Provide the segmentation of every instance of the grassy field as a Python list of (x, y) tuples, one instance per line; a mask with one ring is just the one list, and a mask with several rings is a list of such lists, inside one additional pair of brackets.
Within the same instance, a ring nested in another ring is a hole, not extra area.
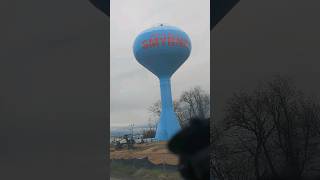
[(160, 166), (155, 168), (147, 168), (134, 166), (130, 164), (126, 163), (118, 162), (113, 161), (110, 165), (111, 175), (111, 177), (121, 180), (182, 180), (182, 179), (178, 171), (174, 170), (166, 169)]

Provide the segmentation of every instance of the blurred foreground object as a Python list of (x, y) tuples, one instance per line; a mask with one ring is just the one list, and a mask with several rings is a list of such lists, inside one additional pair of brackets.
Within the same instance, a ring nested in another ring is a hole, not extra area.
[(210, 25), (211, 29), (215, 27), (224, 16), (241, 0), (211, 0), (210, 7)]
[(170, 140), (168, 145), (170, 151), (171, 151), (179, 156), (179, 170), (182, 176), (187, 180), (210, 180), (210, 126), (209, 119), (192, 119), (189, 126), (183, 129)]
[(94, 6), (103, 12), (107, 15), (110, 16), (110, 0), (89, 0)]

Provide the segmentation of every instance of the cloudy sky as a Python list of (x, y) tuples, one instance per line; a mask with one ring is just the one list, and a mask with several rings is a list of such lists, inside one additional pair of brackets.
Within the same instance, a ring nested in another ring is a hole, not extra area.
[(122, 126), (126, 126), (130, 123), (134, 123), (138, 125), (147, 123), (150, 115), (147, 109), (152, 103), (160, 99), (160, 92), (158, 79), (138, 63), (133, 56), (132, 48), (135, 37), (142, 31), (159, 23), (165, 23), (179, 27), (183, 30), (190, 36), (192, 43), (192, 51), (190, 56), (186, 62), (179, 68), (172, 78), (172, 90), (173, 98), (176, 99), (180, 96), (182, 92), (196, 86), (200, 86), (209, 93), (210, 87), (210, 28), (209, 17), (210, 13), (209, 4), (209, 0), (174, 0), (176, 1), (168, 0), (111, 0), (110, 38), (110, 102), (110, 122), (112, 127)]
[(308, 0), (303, 3), (299, 0), (285, 1), (272, 0), (266, 1), (242, 0), (215, 28), (212, 34), (214, 51), (213, 77), (213, 86), (214, 90), (213, 99), (215, 118), (221, 120), (223, 119), (225, 105), (228, 98), (232, 96), (234, 92), (245, 91), (252, 91), (259, 83), (271, 80), (274, 75), (279, 75), (291, 78), (295, 83), (296, 87), (309, 95), (320, 97), (320, 86), (319, 82), (320, 72), (319, 68), (320, 64), (319, 44), (320, 40), (320, 24), (316, 23), (320, 14), (319, 8), (320, 2)]

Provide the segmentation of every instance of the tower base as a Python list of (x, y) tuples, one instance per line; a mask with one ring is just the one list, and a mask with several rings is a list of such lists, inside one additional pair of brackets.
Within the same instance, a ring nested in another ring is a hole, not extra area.
[(163, 111), (162, 113), (161, 111), (160, 119), (158, 124), (156, 133), (155, 138), (160, 141), (167, 141), (171, 139), (177, 132), (181, 130), (181, 128), (175, 112), (171, 111)]

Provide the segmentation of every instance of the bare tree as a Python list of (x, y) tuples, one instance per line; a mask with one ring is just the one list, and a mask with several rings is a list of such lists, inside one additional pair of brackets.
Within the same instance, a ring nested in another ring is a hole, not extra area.
[(245, 93), (241, 93), (237, 95), (234, 95), (233, 99), (229, 103), (226, 119), (227, 127), (236, 131), (236, 133), (234, 136), (236, 141), (239, 142), (237, 150), (240, 152), (245, 152), (249, 153), (252, 159), (254, 164), (255, 174), (256, 179), (260, 179), (263, 167), (261, 167), (262, 154), (263, 152), (268, 163), (270, 169), (273, 175), (277, 176), (272, 160), (270, 159), (270, 155), (269, 151), (266, 146), (268, 139), (275, 128), (273, 124), (269, 123), (269, 114), (264, 111), (265, 107), (265, 102), (264, 94), (259, 88), (251, 96)]
[(196, 87), (192, 89), (184, 92), (183, 92), (179, 100), (185, 111), (185, 116), (186, 119), (190, 119), (196, 117), (203, 119), (210, 117), (210, 95), (203, 90), (199, 87)]
[(142, 137), (145, 138), (153, 138), (155, 137), (156, 129), (156, 124), (154, 123), (152, 123), (151, 119), (149, 119), (148, 126), (148, 128), (144, 129), (142, 132)]
[(319, 114), (320, 110), (319, 105), (315, 98), (307, 98), (302, 92), (297, 90), (292, 84), (291, 79), (285, 79), (277, 76), (274, 81), (268, 83), (268, 110), (271, 115), (272, 113), (272, 121), (275, 126), (275, 135), (273, 139), (277, 148), (281, 151), (284, 167), (283, 172), (289, 176), (298, 177), (300, 178), (312, 165), (311, 161), (315, 155), (316, 147), (319, 143), (320, 137), (317, 133), (316, 125), (319, 120)]
[[(220, 179), (239, 179), (239, 177), (246, 177), (243, 179), (263, 179), (273, 177), (280, 177), (300, 179), (307, 173), (312, 171), (320, 166), (316, 161), (319, 161), (319, 153), (317, 150), (320, 140), (319, 130), (320, 112), (320, 107), (315, 98), (308, 98), (294, 87), (291, 80), (279, 77), (275, 77), (273, 80), (264, 84), (251, 93), (240, 92), (235, 94), (229, 101), (226, 107), (226, 115), (221, 127), (215, 129), (222, 129), (221, 132), (214, 132), (213, 153), (215, 160), (212, 164), (214, 165), (213, 174)], [(242, 166), (238, 166), (239, 162), (241, 164), (246, 163), (246, 167)], [(247, 167), (252, 167), (252, 172)]]
[(157, 118), (159, 118), (161, 113), (161, 101), (159, 100), (157, 101), (150, 106), (148, 108), (149, 112), (151, 112), (151, 114)]
[[(157, 125), (161, 114), (161, 102), (159, 99), (158, 101), (151, 105), (148, 109), (152, 116), (152, 119), (154, 119), (154, 124)], [(181, 106), (179, 101), (173, 101), (174, 108), (174, 112), (176, 113), (178, 119), (181, 126), (183, 126), (188, 122), (185, 119), (184, 114), (184, 110)]]
[[(200, 118), (201, 119), (209, 118), (210, 116), (210, 95), (203, 90), (199, 87), (196, 87), (182, 93), (179, 100), (173, 100), (174, 110), (177, 116), (181, 126), (183, 126), (187, 125), (190, 119), (196, 117)], [(161, 102), (159, 99), (158, 101), (151, 105), (148, 109), (151, 114), (152, 114), (153, 118), (157, 120), (160, 118), (161, 110)]]

